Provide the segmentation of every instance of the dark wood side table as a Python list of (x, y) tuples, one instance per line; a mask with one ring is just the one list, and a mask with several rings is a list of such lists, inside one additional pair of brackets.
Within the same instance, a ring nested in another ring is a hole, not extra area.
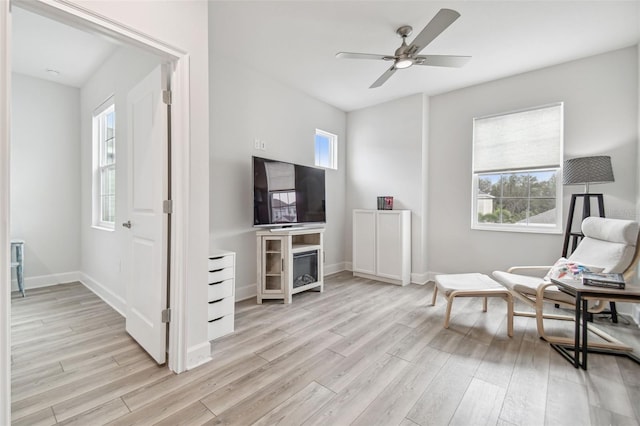
[(587, 338), (588, 332), (588, 300), (603, 300), (636, 303), (640, 303), (640, 285), (627, 285), (625, 289), (608, 288), (582, 285), (581, 280), (557, 279), (550, 280), (561, 290), (576, 297), (574, 345), (552, 344), (550, 345), (577, 368), (587, 369), (587, 353), (590, 352), (626, 356), (640, 364), (640, 359), (630, 351), (601, 347), (589, 347)]

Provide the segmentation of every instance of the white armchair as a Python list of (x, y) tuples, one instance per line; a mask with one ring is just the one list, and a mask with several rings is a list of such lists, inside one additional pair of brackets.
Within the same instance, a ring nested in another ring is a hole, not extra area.
[[(587, 217), (582, 224), (582, 231), (584, 237), (568, 261), (589, 267), (593, 271), (599, 271), (609, 273), (623, 273), (627, 282), (635, 278), (639, 254), (637, 249), (640, 226), (636, 221), (593, 217)], [(536, 317), (538, 335), (550, 343), (565, 344), (573, 344), (573, 338), (546, 335), (544, 327), (544, 319), (574, 320), (574, 316), (543, 314), (544, 304), (549, 303), (560, 305), (564, 307), (575, 308), (575, 298), (561, 291), (547, 279), (543, 278), (550, 270), (552, 266), (526, 266), (524, 267), (512, 267), (506, 272), (494, 270), (493, 275), (496, 280), (510, 290), (514, 297), (534, 308), (534, 312), (515, 311), (513, 315)], [(600, 336), (605, 342), (589, 342), (589, 346), (631, 350), (628, 346), (624, 345), (601, 330), (589, 325), (589, 330)], [(608, 301), (600, 301), (589, 307), (589, 312), (595, 313), (603, 311)]]

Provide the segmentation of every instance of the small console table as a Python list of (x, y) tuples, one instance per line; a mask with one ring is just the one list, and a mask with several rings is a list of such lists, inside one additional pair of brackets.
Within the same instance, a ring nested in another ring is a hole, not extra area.
[(260, 230), (256, 232), (257, 244), (257, 303), (262, 304), (263, 299), (282, 299), (285, 304), (292, 303), (292, 295), (306, 290), (315, 289), (323, 290), (323, 238), (324, 228), (281, 228)]
[(634, 285), (627, 285), (625, 289), (608, 288), (583, 285), (580, 280), (558, 279), (551, 280), (561, 290), (576, 297), (574, 345), (552, 344), (550, 345), (577, 368), (587, 369), (587, 352), (626, 356), (640, 364), (640, 358), (633, 354), (631, 348), (611, 338), (607, 343), (600, 343), (596, 346), (589, 347), (587, 338), (588, 332), (588, 300), (605, 300), (623, 302), (640, 303), (640, 286)]

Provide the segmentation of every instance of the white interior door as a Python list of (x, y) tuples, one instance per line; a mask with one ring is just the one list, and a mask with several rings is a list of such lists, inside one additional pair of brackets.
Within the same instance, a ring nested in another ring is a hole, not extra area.
[(167, 260), (167, 215), (163, 213), (163, 200), (167, 198), (168, 189), (167, 166), (168, 157), (167, 152), (168, 141), (167, 108), (162, 99), (162, 90), (164, 86), (163, 69), (159, 66), (130, 91), (127, 98), (129, 194), (129, 218), (122, 226), (129, 227), (130, 277), (126, 292), (126, 331), (159, 363), (164, 363), (166, 359), (166, 346), (167, 324), (162, 322), (162, 312), (167, 306), (167, 270), (165, 261)]

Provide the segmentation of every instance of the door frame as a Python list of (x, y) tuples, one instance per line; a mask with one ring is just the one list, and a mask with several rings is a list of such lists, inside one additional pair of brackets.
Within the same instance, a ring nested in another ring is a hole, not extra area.
[(189, 54), (178, 48), (79, 6), (62, 0), (11, 0), (0, 2), (0, 311), (0, 400), (0, 424), (10, 424), (11, 406), (11, 379), (10, 375), (11, 357), (11, 295), (9, 259), (10, 253), (10, 175), (11, 59), (11, 6), (15, 5), (41, 15), (53, 18), (64, 23), (115, 39), (125, 44), (137, 47), (157, 55), (171, 64), (173, 72), (171, 77), (172, 103), (171, 126), (172, 154), (171, 187), (174, 209), (170, 216), (171, 233), (169, 237), (170, 263), (170, 276), (170, 307), (172, 311), (168, 343), (168, 368), (177, 373), (185, 371), (187, 358), (186, 325), (186, 271), (184, 267), (187, 256), (187, 237), (189, 206), (189, 173), (190, 133)]

